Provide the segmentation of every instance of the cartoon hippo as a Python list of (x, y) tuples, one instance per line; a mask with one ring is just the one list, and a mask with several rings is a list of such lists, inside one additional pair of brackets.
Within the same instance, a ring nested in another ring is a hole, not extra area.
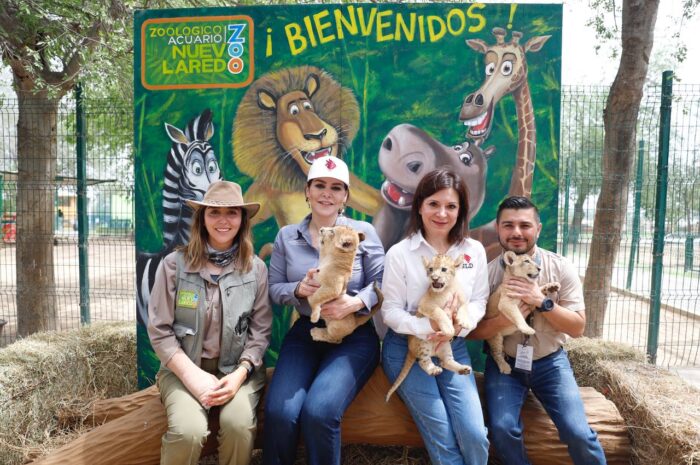
[(487, 159), (496, 151), (493, 146), (483, 150), (477, 144), (466, 141), (454, 146), (447, 146), (436, 140), (421, 129), (409, 124), (401, 124), (392, 128), (385, 138), (380, 149), (378, 159), (380, 168), (386, 179), (381, 188), (381, 192), (386, 203), (373, 219), (373, 224), (386, 250), (403, 238), (407, 229), (413, 194), (421, 178), (427, 173), (439, 167), (448, 167), (460, 174), (469, 189), (470, 218), (477, 214), (484, 201), (487, 166)]

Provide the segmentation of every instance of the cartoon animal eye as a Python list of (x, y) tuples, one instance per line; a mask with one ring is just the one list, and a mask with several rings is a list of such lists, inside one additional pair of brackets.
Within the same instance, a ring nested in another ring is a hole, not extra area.
[(218, 169), (218, 165), (216, 161), (214, 160), (210, 160), (207, 165), (207, 169), (209, 173), (215, 173)]
[(201, 175), (203, 172), (204, 168), (202, 162), (199, 160), (194, 160), (191, 164), (190, 170), (196, 175)]
[(470, 166), (473, 158), (471, 153), (467, 152), (459, 155), (460, 161), (464, 164), (468, 166)]
[(294, 116), (299, 114), (300, 110), (298, 106), (299, 105), (294, 104), (289, 107), (289, 113)]
[(313, 107), (311, 103), (307, 101), (306, 101), (304, 102), (303, 103), (303, 108), (307, 110), (312, 110), (313, 112)]
[(485, 68), (485, 74), (488, 76), (492, 75), (494, 72), (496, 67), (495, 63), (491, 62), (492, 63), (488, 63)]
[(513, 70), (513, 65), (512, 61), (504, 61), (501, 66), (501, 71), (502, 75), (507, 76), (511, 74)]

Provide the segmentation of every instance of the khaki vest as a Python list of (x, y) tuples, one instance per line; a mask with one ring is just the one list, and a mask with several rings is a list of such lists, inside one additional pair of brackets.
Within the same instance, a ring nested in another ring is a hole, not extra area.
[[(257, 284), (254, 268), (249, 273), (241, 274), (238, 270), (221, 276), (217, 284), (221, 293), (222, 315), (221, 323), (222, 329), (218, 369), (225, 374), (231, 373), (235, 368), (246, 343), (249, 323), (251, 317), (257, 289)], [(182, 349), (195, 364), (201, 366), (202, 347), (206, 309), (206, 284), (198, 272), (191, 273), (185, 271), (184, 254), (180, 251), (177, 255), (177, 293), (173, 329)]]

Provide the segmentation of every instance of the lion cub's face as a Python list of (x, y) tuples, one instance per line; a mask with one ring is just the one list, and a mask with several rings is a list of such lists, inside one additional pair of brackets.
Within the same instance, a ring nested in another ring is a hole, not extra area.
[(353, 228), (346, 226), (337, 226), (333, 227), (324, 227), (320, 228), (320, 239), (321, 249), (329, 253), (349, 253), (354, 255), (359, 244), (364, 238), (364, 233), (355, 231)]
[(518, 255), (511, 251), (507, 251), (503, 257), (506, 266), (512, 275), (532, 280), (537, 279), (540, 272), (540, 268), (528, 254)]
[(430, 261), (425, 257), (421, 257), (429, 280), (429, 288), (434, 292), (441, 292), (448, 287), (454, 278), (456, 271), (462, 264), (462, 258), (461, 256), (456, 259), (453, 259), (447, 255), (441, 254), (437, 254)]

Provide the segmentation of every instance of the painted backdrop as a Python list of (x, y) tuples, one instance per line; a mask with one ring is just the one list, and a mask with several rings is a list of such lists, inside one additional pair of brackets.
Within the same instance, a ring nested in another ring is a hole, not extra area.
[[(490, 258), (498, 253), (493, 222), (497, 205), (507, 194), (531, 195), (543, 212), (544, 231), (539, 243), (553, 250), (556, 238), (562, 5), (506, 4), (366, 4), (273, 6), (138, 11), (135, 15), (135, 143), (138, 351), (139, 381), (142, 386), (151, 383), (159, 365), (145, 330), (147, 304), (155, 270), (162, 257), (188, 240), (191, 211), (182, 202), (202, 197), (210, 183), (221, 178), (241, 183), (247, 201), (259, 201), (263, 206), (255, 221), (256, 250), (265, 257), (280, 226), (301, 220), (308, 212), (302, 192), (307, 170), (314, 158), (328, 154), (344, 158), (352, 171), (350, 216), (373, 222), (387, 249), (402, 237), (414, 189), (422, 175), (436, 166), (449, 165), (467, 179), (471, 198), (472, 234), (483, 242)], [(279, 346), (289, 324), (290, 308), (277, 308), (267, 364), (274, 365)], [(294, 103), (301, 97), (308, 100), (305, 104)]]

